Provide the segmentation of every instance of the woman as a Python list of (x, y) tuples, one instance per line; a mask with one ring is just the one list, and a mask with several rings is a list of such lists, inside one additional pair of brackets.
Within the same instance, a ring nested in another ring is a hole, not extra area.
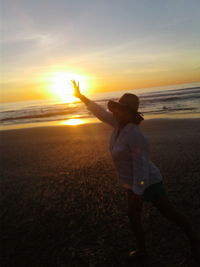
[(72, 81), (74, 89), (74, 95), (84, 102), (89, 110), (100, 120), (108, 124), (113, 127), (113, 131), (110, 140), (109, 148), (117, 171), (118, 180), (127, 193), (128, 197), (128, 215), (132, 229), (136, 239), (136, 249), (132, 251), (128, 254), (128, 259), (132, 262), (140, 260), (148, 260), (148, 255), (146, 249), (145, 238), (141, 220), (142, 205), (144, 201), (152, 202), (155, 207), (167, 218), (173, 222), (183, 230), (188, 238), (191, 246), (191, 251), (195, 259), (200, 263), (200, 242), (198, 237), (189, 220), (175, 209), (168, 198), (164, 188), (162, 176), (159, 170), (149, 158), (149, 143), (147, 138), (141, 131), (138, 125), (140, 124), (143, 118), (138, 111), (139, 103), (139, 98), (133, 94), (125, 94), (120, 98), (118, 102), (112, 101), (108, 101), (108, 106), (109, 112), (93, 101), (82, 95), (79, 89), (79, 83)]

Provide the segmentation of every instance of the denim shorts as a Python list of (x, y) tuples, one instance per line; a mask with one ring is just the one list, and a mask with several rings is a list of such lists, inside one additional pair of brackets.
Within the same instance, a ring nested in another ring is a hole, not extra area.
[(162, 180), (161, 182), (160, 182), (153, 184), (152, 184), (146, 188), (143, 194), (143, 197), (144, 201), (148, 202), (152, 202), (159, 199), (160, 196), (166, 195), (166, 191)]

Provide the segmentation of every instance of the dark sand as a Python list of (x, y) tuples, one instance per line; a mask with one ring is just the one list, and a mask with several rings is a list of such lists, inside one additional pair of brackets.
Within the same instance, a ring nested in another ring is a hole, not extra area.
[[(127, 197), (124, 191), (116, 182), (115, 172), (108, 149), (108, 141), (112, 129), (104, 123), (75, 126), (62, 126), (2, 131), (0, 144), (1, 158), (1, 199), (0, 203), (1, 221), (1, 266), (35, 266), (53, 266), (58, 267), (65, 266), (96, 267), (127, 266), (123, 263), (125, 252), (134, 246), (135, 242), (131, 231), (127, 214)], [(140, 126), (151, 141), (151, 159), (161, 170), (169, 197), (175, 206), (192, 220), (196, 229), (200, 230), (200, 119), (189, 119), (171, 120), (163, 119), (144, 121)], [(170, 267), (179, 266), (196, 266), (191, 259), (188, 241), (182, 231), (166, 219), (149, 203), (145, 203), (143, 218), (148, 250), (159, 263), (151, 266), (166, 266)], [(188, 261), (180, 265), (186, 255)]]

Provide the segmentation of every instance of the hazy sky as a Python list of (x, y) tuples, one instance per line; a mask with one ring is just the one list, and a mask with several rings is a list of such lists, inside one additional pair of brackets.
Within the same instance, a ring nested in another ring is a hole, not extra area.
[(54, 72), (67, 71), (81, 73), (89, 78), (94, 91), (106, 91), (137, 88), (200, 81), (200, 0), (194, 0), (106, 0), (3, 0), (1, 4), (2, 21), (1, 26), (1, 48), (3, 88), (2, 101), (11, 101), (47, 97), (49, 75), (53, 75)]

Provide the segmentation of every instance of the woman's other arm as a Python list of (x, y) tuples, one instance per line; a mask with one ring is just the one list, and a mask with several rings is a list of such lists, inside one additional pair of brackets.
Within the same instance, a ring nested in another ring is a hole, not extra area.
[(114, 118), (112, 113), (107, 111), (102, 107), (95, 102), (89, 99), (85, 96), (81, 94), (79, 87), (79, 81), (77, 85), (75, 81), (72, 81), (72, 82), (74, 89), (74, 96), (78, 97), (82, 102), (86, 104), (88, 110), (92, 112), (98, 119), (108, 124), (113, 127), (115, 127), (116, 123), (117, 122), (115, 118)]
[(131, 152), (132, 162), (133, 180), (132, 189), (134, 193), (138, 195), (142, 195), (143, 194), (145, 189), (149, 186), (149, 164), (148, 151), (145, 150), (143, 144), (143, 138), (139, 133), (135, 132), (129, 138), (129, 148)]

